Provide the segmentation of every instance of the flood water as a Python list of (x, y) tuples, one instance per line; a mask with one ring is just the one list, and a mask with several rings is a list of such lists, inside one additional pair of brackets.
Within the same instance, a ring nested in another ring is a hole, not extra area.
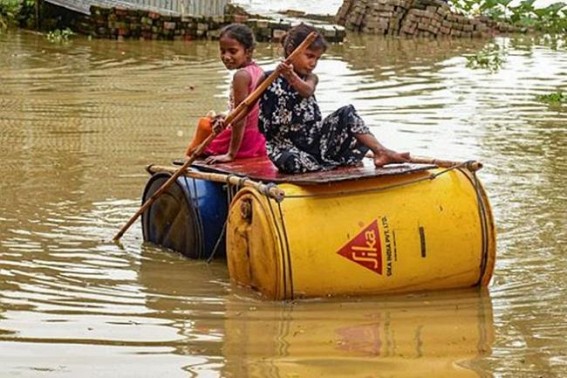
[[(567, 194), (567, 106), (551, 106), (537, 101), (535, 96), (567, 89), (567, 47), (564, 41), (527, 37), (495, 39), (508, 55), (498, 72), (468, 69), (466, 59), (491, 41), (469, 40), (401, 40), (351, 35), (345, 44), (332, 46), (319, 65), (318, 98), (325, 113), (346, 103), (353, 103), (385, 145), (419, 155), (456, 160), (478, 159), (486, 165), (478, 174), (489, 195), (498, 231), (497, 260), (493, 279), (487, 290), (465, 290), (358, 298), (329, 298), (280, 303), (264, 301), (247, 290), (231, 286), (225, 261), (199, 262), (143, 243), (139, 221), (127, 231), (119, 245), (110, 242), (113, 236), (136, 211), (148, 176), (143, 167), (151, 163), (167, 164), (181, 156), (198, 117), (212, 109), (224, 110), (230, 75), (218, 60), (216, 42), (153, 42), (74, 39), (70, 44), (51, 44), (42, 36), (20, 32), (0, 33), (0, 376), (29, 377), (317, 377), (558, 377), (567, 375), (567, 247)], [(279, 54), (278, 47), (260, 43), (255, 57), (263, 67), (272, 68)]]

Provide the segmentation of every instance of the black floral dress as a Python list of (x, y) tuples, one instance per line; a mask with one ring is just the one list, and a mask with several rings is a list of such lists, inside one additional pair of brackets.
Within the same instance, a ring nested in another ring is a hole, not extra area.
[(323, 119), (315, 97), (304, 98), (280, 75), (268, 88), (260, 100), (259, 125), (260, 131), (266, 136), (268, 156), (281, 173), (298, 173), (331, 169), (341, 165), (357, 165), (369, 149), (356, 140), (355, 134), (371, 133), (352, 105), (342, 107)]

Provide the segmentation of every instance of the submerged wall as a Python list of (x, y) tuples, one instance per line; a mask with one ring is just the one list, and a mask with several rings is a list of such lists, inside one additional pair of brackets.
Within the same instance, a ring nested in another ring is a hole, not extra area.
[[(95, 38), (121, 39), (172, 40), (214, 39), (218, 37), (221, 28), (226, 25), (235, 22), (247, 24), (253, 29), (258, 41), (278, 41), (292, 25), (291, 21), (260, 18), (246, 13), (241, 8), (227, 5), (223, 15), (211, 16), (182, 16), (161, 14), (154, 11), (122, 8), (118, 7), (108, 8), (97, 6), (91, 6), (89, 14), (84, 14), (50, 4), (49, 10), (43, 22), (45, 30), (63, 29), (67, 27), (80, 34), (88, 35)], [(342, 42), (346, 33), (344, 27), (337, 25), (319, 24), (315, 27), (322, 33), (329, 42)]]
[(493, 21), (485, 17), (470, 18), (452, 11), (448, 3), (442, 0), (344, 0), (336, 16), (337, 23), (345, 26), (347, 30), (358, 31), (371, 34), (394, 35), (413, 37), (486, 37), (496, 33), (511, 32), (518, 32), (522, 30), (503, 23)]

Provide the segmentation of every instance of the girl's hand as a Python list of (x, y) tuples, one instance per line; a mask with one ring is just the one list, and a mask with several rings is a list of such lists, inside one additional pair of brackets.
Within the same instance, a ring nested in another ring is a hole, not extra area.
[(282, 76), (287, 80), (290, 81), (295, 75), (292, 64), (286, 64), (285, 62), (281, 62), (278, 66), (277, 68)]
[(283, 62), (279, 64), (277, 69), (279, 70), (281, 76), (298, 92), (300, 96), (306, 98), (314, 94), (315, 90), (318, 80), (317, 76), (311, 73), (304, 75), (306, 77), (301, 78), (294, 69), (294, 65)]
[(232, 154), (228, 153), (222, 155), (210, 156), (205, 159), (205, 163), (207, 164), (211, 164), (229, 162), (234, 160), (234, 156)]

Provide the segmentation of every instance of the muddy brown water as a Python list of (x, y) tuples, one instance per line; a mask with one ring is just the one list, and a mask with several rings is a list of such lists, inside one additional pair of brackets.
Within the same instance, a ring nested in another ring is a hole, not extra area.
[[(535, 96), (567, 89), (567, 48), (564, 42), (528, 37), (495, 39), (507, 54), (502, 68), (494, 73), (466, 68), (467, 57), (479, 52), (488, 41), (412, 41), (350, 35), (346, 44), (332, 46), (316, 70), (321, 77), (317, 95), (324, 112), (352, 102), (386, 145), (416, 154), (456, 160), (480, 159), (486, 166), (478, 173), (490, 197), (498, 231), (498, 254), (494, 276), (488, 290), (465, 290), (358, 298), (329, 298), (282, 303), (263, 301), (249, 291), (231, 286), (225, 261), (195, 262), (143, 242), (139, 221), (125, 234), (119, 246), (109, 240), (139, 207), (141, 194), (148, 177), (143, 168), (150, 163), (166, 163), (180, 157), (198, 117), (212, 109), (224, 110), (230, 75), (219, 62), (216, 42), (123, 42), (77, 38), (67, 44), (52, 44), (42, 36), (21, 32), (0, 33), (0, 151), (2, 178), (0, 182), (0, 376), (48, 377), (193, 377), (424, 377), (550, 377), (567, 375), (566, 242), (567, 106), (550, 106), (537, 101)], [(272, 68), (279, 57), (278, 47), (260, 43), (255, 57), (263, 67)]]

